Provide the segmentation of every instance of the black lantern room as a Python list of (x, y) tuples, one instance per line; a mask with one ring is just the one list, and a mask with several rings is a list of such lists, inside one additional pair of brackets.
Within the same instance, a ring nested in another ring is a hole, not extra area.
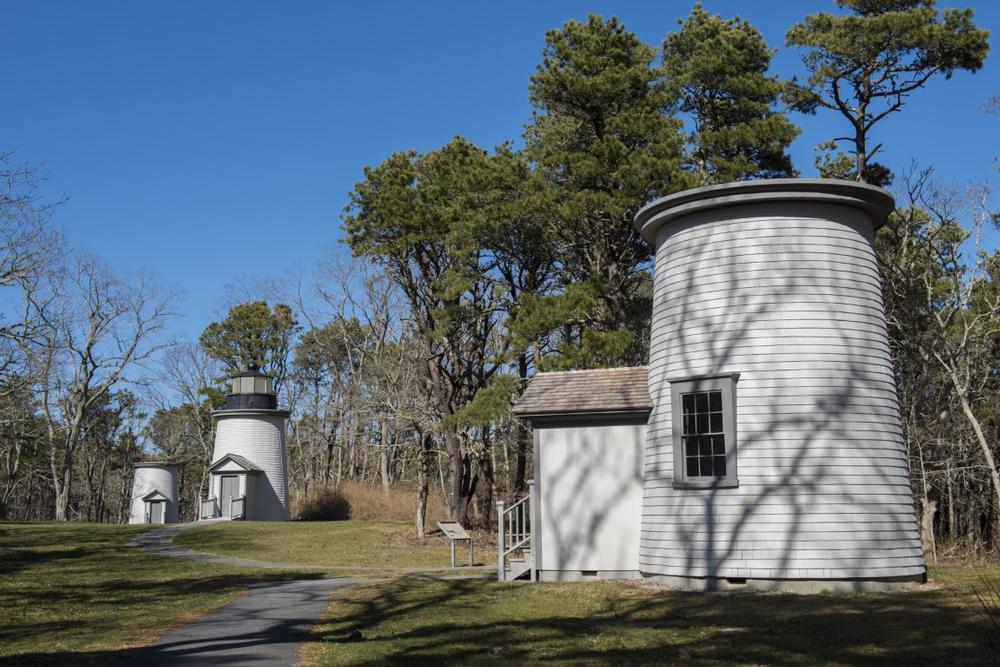
[(232, 376), (232, 382), (231, 393), (227, 395), (225, 410), (272, 410), (277, 409), (277, 398), (273, 389), (273, 378), (255, 369), (251, 369)]

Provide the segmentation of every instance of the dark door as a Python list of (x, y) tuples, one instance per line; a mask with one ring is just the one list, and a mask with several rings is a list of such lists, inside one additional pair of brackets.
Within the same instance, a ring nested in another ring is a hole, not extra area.
[(160, 501), (153, 501), (155, 502), (150, 502), (149, 521), (154, 524), (158, 524), (163, 522), (163, 509), (164, 503)]
[(238, 497), (239, 481), (238, 476), (234, 475), (226, 475), (221, 477), (221, 510), (224, 517), (231, 517), (231, 500)]

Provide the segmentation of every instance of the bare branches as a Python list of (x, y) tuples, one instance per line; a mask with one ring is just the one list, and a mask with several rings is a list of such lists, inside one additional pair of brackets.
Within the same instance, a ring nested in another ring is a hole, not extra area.
[[(896, 224), (886, 233), (882, 256), (886, 286), (889, 325), (896, 331), (898, 373), (908, 368), (898, 353), (908, 350), (919, 357), (927, 367), (923, 372), (929, 376), (937, 369), (949, 398), (961, 416), (988, 472), (996, 505), (1000, 507), (1000, 479), (994, 454), (997, 450), (996, 436), (985, 427), (983, 418), (994, 394), (988, 387), (995, 377), (1000, 316), (1000, 253), (984, 251), (983, 230), (995, 220), (996, 207), (989, 184), (977, 184), (965, 188), (947, 187), (934, 182), (930, 171), (913, 169), (903, 177), (900, 198), (906, 205), (896, 213)], [(904, 401), (924, 400), (902, 391)], [(924, 391), (933, 391), (931, 382)], [(909, 382), (917, 372), (912, 369)]]

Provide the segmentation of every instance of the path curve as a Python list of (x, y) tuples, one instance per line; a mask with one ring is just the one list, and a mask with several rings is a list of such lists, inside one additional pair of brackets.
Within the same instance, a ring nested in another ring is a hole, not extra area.
[[(332, 590), (373, 580), (341, 576), (255, 584), (232, 602), (169, 632), (153, 644), (127, 652), (119, 663), (136, 667), (186, 665), (296, 665), (299, 648), (326, 609)], [(150, 554), (212, 562), (218, 564), (266, 569), (321, 570), (318, 566), (271, 562), (221, 556), (189, 549), (173, 544), (172, 540), (178, 533), (196, 527), (199, 523), (187, 523), (146, 531), (131, 540), (130, 547)]]
[(178, 533), (206, 524), (197, 522), (189, 522), (151, 530), (141, 533), (130, 541), (130, 546), (139, 550), (157, 555), (206, 561), (225, 565), (249, 567), (253, 568), (313, 571), (343, 571), (363, 573), (375, 573), (396, 572), (404, 574), (468, 573), (472, 569), (472, 574), (457, 578), (478, 577), (490, 578), (495, 569), (493, 565), (471, 567), (411, 567), (407, 568), (360, 566), (325, 566), (296, 563), (287, 563), (231, 557), (194, 550), (173, 544), (173, 539)]
[[(174, 537), (181, 532), (203, 525), (196, 522), (190, 522), (151, 530), (141, 533), (130, 541), (130, 546), (144, 552), (164, 556), (212, 562), (224, 565), (269, 569), (315, 570), (332, 569), (318, 566), (255, 560), (224, 556), (193, 550), (173, 544)], [(356, 568), (364, 571), (370, 568)], [(340, 569), (356, 569), (354, 568), (336, 568)]]
[[(119, 663), (136, 667), (186, 665), (294, 665), (298, 662), (298, 650), (326, 609), (332, 590), (347, 586), (378, 581), (374, 579), (346, 576), (331, 576), (281, 582), (254, 584), (232, 602), (168, 633), (153, 644), (127, 652)], [(143, 552), (161, 556), (199, 560), (225, 565), (269, 569), (317, 571), (334, 569), (376, 573), (380, 567), (331, 567), (264, 561), (223, 556), (189, 549), (172, 543), (176, 534), (203, 524), (192, 522), (145, 531), (131, 540), (128, 546)], [(402, 573), (426, 573), (455, 572), (450, 568), (405, 568)], [(459, 578), (494, 578), (474, 575)]]

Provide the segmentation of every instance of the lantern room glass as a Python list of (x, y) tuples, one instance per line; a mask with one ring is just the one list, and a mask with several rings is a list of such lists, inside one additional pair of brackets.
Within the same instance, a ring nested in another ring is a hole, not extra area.
[(232, 383), (232, 394), (273, 394), (273, 379), (268, 376), (258, 375), (260, 376), (241, 376), (233, 378)]

